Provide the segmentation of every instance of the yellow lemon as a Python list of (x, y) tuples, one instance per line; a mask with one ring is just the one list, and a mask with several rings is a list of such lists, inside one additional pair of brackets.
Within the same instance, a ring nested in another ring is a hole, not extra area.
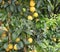
[(8, 47), (9, 49), (13, 49), (13, 45), (12, 44), (8, 44)]
[(35, 2), (32, 0), (31, 2), (30, 0), (30, 5), (31, 7), (35, 6)]
[(34, 41), (32, 40), (34, 39), (30, 38), (28, 39), (29, 43), (32, 43)]
[(20, 38), (18, 38), (17, 37), (16, 42), (19, 42), (20, 40)]
[(6, 51), (8, 52), (9, 50), (9, 48), (6, 48)]
[(19, 50), (17, 48), (17, 44), (14, 45), (14, 50)]
[(34, 48), (33, 52), (37, 52), (36, 48), (35, 50)]
[(30, 7), (30, 12), (33, 12), (31, 13), (35, 12), (36, 8), (35, 10), (35, 7)]
[(38, 17), (38, 13), (36, 11), (33, 15), (34, 17)]
[(6, 37), (6, 33), (3, 33), (2, 35), (2, 39), (4, 37)]
[(28, 20), (33, 20), (33, 18), (30, 14), (28, 17)]
[(2, 3), (3, 6), (5, 3), (5, 1), (3, 0)]
[(56, 42), (56, 38), (53, 38), (53, 41)]

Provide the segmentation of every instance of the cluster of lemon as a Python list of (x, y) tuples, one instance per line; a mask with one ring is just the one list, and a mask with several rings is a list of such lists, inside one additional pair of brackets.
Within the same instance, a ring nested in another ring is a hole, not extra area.
[[(13, 49), (16, 50), (18, 50), (17, 45), (18, 44), (14, 44), (14, 45), (10, 43), (9, 43), (6, 49), (7, 52)], [(33, 39), (32, 38), (28, 38), (28, 42), (31, 43), (33, 42)], [(20, 38), (16, 38), (16, 42), (15, 40), (16, 43), (20, 42)]]
[[(17, 44), (14, 44), (14, 45), (11, 43), (9, 43), (6, 49), (7, 52), (13, 49), (16, 50), (18, 50), (17, 45)], [(18, 43), (20, 40), (20, 38), (16, 38), (16, 42)]]
[(55, 42), (60, 42), (60, 39), (59, 39), (55, 37), (54, 37), (51, 39)]
[(2, 39), (6, 37), (7, 36), (6, 32), (3, 32), (1, 37)]
[[(7, 52), (13, 49), (16, 50), (18, 50), (17, 45), (18, 44), (14, 44), (14, 45), (10, 43), (9, 43), (6, 49)], [(32, 38), (28, 38), (27, 42), (28, 41), (30, 43), (34, 42), (33, 41), (33, 39)], [(20, 42), (20, 38), (18, 38), (20, 37), (16, 38), (15, 42), (17, 43)], [(2, 38), (6, 37), (8, 35), (4, 32), (2, 35)], [(5, 30), (7, 30), (6, 28)]]
[(33, 20), (33, 17), (36, 18), (38, 17), (38, 13), (36, 11), (35, 5), (35, 1), (34, 0), (30, 0), (30, 12), (34, 15), (29, 15), (28, 18), (28, 20)]
[[(28, 40), (29, 43), (32, 43), (33, 41), (32, 37), (31, 39), (30, 37)], [(37, 50), (35, 49), (31, 50), (28, 52), (37, 52)]]

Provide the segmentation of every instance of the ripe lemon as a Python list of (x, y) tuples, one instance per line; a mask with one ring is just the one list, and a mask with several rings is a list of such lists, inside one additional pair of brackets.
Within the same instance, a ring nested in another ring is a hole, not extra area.
[(33, 15), (34, 17), (38, 17), (38, 13), (36, 11)]
[(9, 49), (13, 49), (13, 45), (12, 44), (8, 44), (8, 47)]
[(17, 37), (16, 42), (19, 42), (20, 40), (20, 38), (18, 38)]
[(33, 41), (32, 37), (31, 39), (30, 37), (28, 40), (29, 43), (32, 43)]
[(34, 51), (33, 49), (33, 52), (37, 52), (36, 48)]
[(8, 52), (9, 50), (9, 48), (6, 48), (6, 51)]
[(30, 12), (33, 12), (31, 13), (35, 12), (36, 8), (35, 10), (35, 7), (30, 7)]
[(5, 1), (3, 0), (2, 3), (3, 6), (5, 3)]
[(28, 20), (33, 20), (33, 18), (30, 14), (28, 17)]
[(30, 0), (30, 5), (31, 7), (35, 6), (35, 2), (32, 0), (31, 2)]
[(3, 33), (2, 35), (2, 39), (4, 37), (6, 37), (6, 33)]
[(14, 45), (14, 50), (19, 50), (17, 48), (17, 44)]
[(56, 38), (53, 38), (53, 41), (56, 42)]

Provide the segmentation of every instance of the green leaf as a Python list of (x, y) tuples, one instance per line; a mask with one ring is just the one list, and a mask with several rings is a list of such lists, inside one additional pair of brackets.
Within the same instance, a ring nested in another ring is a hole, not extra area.
[(13, 43), (15, 41), (17, 37), (18, 37), (16, 33), (13, 33), (12, 36)]
[(8, 42), (8, 37), (6, 37), (2, 39), (2, 42)]
[(24, 43), (27, 45), (30, 43), (25, 39), (23, 39)]
[(8, 47), (8, 43), (6, 43), (3, 45), (4, 49), (6, 49)]
[(43, 48), (47, 48), (47, 47), (44, 43), (40, 43), (40, 46)]
[(0, 18), (3, 14), (4, 13), (0, 13)]
[(21, 40), (18, 44), (20, 49), (24, 47), (24, 46), (22, 41)]
[(5, 30), (0, 30), (0, 37), (4, 31)]
[(36, 23), (36, 28), (39, 29), (40, 27), (40, 23)]
[(46, 46), (50, 45), (49, 44), (49, 41), (45, 39), (43, 41)]
[(14, 6), (12, 5), (10, 5), (10, 9), (13, 13), (14, 9)]

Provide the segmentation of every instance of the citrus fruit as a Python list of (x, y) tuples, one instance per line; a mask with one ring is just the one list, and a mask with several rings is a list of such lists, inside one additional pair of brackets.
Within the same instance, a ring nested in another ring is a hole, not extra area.
[(28, 40), (29, 43), (32, 43), (33, 41), (32, 37), (31, 39), (30, 37)]
[(56, 38), (53, 38), (53, 41), (56, 42)]
[(33, 15), (34, 17), (38, 17), (38, 13), (36, 11)]
[(14, 50), (17, 50), (17, 44), (14, 45)]
[(35, 7), (30, 7), (30, 12), (33, 12), (31, 13), (35, 12), (36, 8), (35, 10)]
[(8, 47), (9, 49), (13, 49), (13, 45), (12, 44), (8, 44)]
[(35, 6), (35, 2), (32, 0), (31, 2), (30, 0), (30, 5), (31, 7)]
[(6, 37), (6, 35), (8, 34), (4, 33), (2, 34), (2, 38), (5, 37)]
[(28, 17), (28, 20), (33, 20), (33, 18), (30, 14)]
[(2, 3), (3, 6), (5, 3), (5, 1), (3, 0)]
[(6, 48), (6, 51), (8, 52), (9, 50), (9, 48)]
[(20, 40), (20, 38), (18, 38), (17, 37), (16, 42), (19, 42)]

